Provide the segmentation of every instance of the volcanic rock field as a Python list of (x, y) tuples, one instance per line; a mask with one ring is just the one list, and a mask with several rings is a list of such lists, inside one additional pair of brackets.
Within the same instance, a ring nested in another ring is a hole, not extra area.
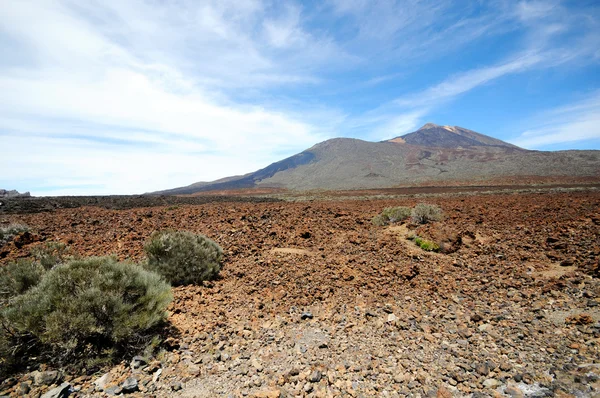
[[(0, 396), (39, 396), (66, 382), (73, 388), (72, 397), (103, 397), (122, 394), (133, 397), (499, 397), (600, 397), (600, 189), (591, 188), (579, 190), (547, 190), (543, 192), (460, 193), (425, 197), (379, 198), (261, 202), (234, 201), (135, 208), (119, 210), (90, 206), (27, 214), (0, 214), (0, 224), (21, 223), (30, 226), (31, 235), (0, 248), (1, 263), (28, 256), (32, 248), (46, 241), (66, 242), (74, 253), (93, 256), (115, 254), (119, 259), (140, 261), (144, 259), (143, 244), (154, 230), (169, 229), (186, 230), (207, 235), (222, 247), (226, 257), (219, 279), (200, 286), (177, 286), (169, 312), (170, 328), (158, 354), (152, 358), (128, 358), (118, 365), (77, 374), (41, 365), (1, 381)], [(425, 225), (399, 224), (375, 227), (370, 220), (387, 206), (412, 206), (422, 202), (440, 205), (444, 212), (443, 220)], [(418, 235), (442, 244), (443, 253), (425, 252), (407, 237)]]

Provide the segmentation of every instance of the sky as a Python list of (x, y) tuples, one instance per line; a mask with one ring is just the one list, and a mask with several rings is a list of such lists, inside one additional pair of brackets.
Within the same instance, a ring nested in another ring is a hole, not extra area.
[(411, 132), (428, 122), (444, 125), (457, 125), (534, 150), (600, 149), (600, 4), (595, 0), (547, 0), (533, 1), (487, 0), (455, 1), (431, 0), (332, 0), (310, 1), (224, 0), (2, 0), (0, 8), (0, 188), (29, 191), (34, 195), (138, 194), (252, 172), (332, 137), (349, 137), (377, 142)]

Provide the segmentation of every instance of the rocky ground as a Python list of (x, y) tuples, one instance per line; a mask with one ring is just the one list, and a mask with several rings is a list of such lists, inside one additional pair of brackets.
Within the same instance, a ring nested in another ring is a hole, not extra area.
[[(373, 226), (369, 220), (387, 206), (417, 204), (418, 198), (260, 203), (229, 202), (116, 210), (88, 207), (33, 214), (0, 215), (0, 223), (18, 222), (31, 226), (32, 234), (0, 249), (3, 262), (29, 255), (29, 251), (46, 239), (68, 243), (75, 252), (86, 255), (116, 254), (120, 259), (142, 260), (144, 242), (153, 230), (169, 228), (183, 229), (208, 235), (223, 247), (226, 255), (222, 278), (204, 286), (176, 288), (169, 319), (175, 331), (156, 358), (130, 358), (117, 366), (92, 374), (74, 375), (43, 367), (1, 381), (0, 396), (57, 396), (71, 388), (73, 397), (118, 395), (192, 397), (365, 397), (369, 396), (460, 397), (587, 397), (600, 396), (600, 268), (600, 191), (592, 188), (583, 191), (507, 194), (438, 196), (425, 199), (442, 207), (446, 215), (443, 221), (421, 227), (409, 224), (380, 227)], [(441, 243), (446, 253), (424, 252), (406, 237), (415, 234)]]

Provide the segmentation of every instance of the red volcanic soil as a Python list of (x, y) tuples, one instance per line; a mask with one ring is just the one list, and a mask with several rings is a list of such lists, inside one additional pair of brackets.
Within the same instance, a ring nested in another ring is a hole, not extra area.
[[(84, 255), (116, 254), (120, 259), (143, 260), (143, 243), (154, 230), (179, 229), (205, 234), (221, 245), (226, 255), (222, 278), (204, 286), (176, 287), (169, 320), (177, 331), (162, 354), (146, 370), (130, 370), (127, 362), (108, 370), (110, 381), (105, 387), (117, 386), (128, 377), (136, 377), (141, 391), (130, 396), (311, 396), (315, 397), (360, 396), (521, 396), (534, 393), (558, 396), (592, 396), (600, 392), (599, 314), (600, 192), (593, 188), (570, 192), (467, 194), (418, 198), (252, 203), (233, 202), (114, 210), (92, 207), (57, 210), (49, 213), (1, 215), (0, 223), (19, 222), (30, 226), (34, 236), (18, 248), (12, 243), (1, 248), (2, 263), (29, 255), (31, 248), (50, 240), (68, 243), (74, 252)], [(385, 207), (401, 205), (412, 206), (419, 202), (439, 204), (445, 213), (444, 220), (423, 226), (407, 224), (377, 228), (370, 220)], [(88, 377), (64, 376), (78, 390), (74, 396), (105, 396), (92, 383), (101, 373)], [(446, 253), (424, 252), (406, 237), (414, 234), (441, 243)], [(19, 385), (4, 382), (3, 389), (14, 394)], [(34, 386), (34, 392), (45, 392), (49, 386)]]

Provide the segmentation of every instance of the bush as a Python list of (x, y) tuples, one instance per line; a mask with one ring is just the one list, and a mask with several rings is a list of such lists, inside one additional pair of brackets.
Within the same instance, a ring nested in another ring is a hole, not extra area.
[(389, 224), (389, 218), (381, 214), (377, 214), (372, 220), (372, 223), (376, 226), (384, 226)]
[(205, 236), (183, 231), (163, 231), (153, 233), (149, 241), (144, 248), (148, 257), (148, 268), (159, 273), (174, 285), (198, 284), (205, 280), (214, 279), (220, 271), (223, 252), (219, 245)]
[(45, 270), (39, 263), (28, 260), (19, 260), (15, 263), (10, 263), (4, 266), (0, 267), (0, 307), (6, 305), (11, 298), (22, 294), (38, 284), (41, 280)]
[(393, 207), (385, 208), (382, 214), (388, 218), (391, 223), (402, 221), (409, 218), (411, 215), (411, 208), (403, 206), (399, 206), (397, 207)]
[(418, 237), (414, 237), (414, 242), (422, 249), (426, 251), (430, 251), (439, 252), (440, 248), (440, 246), (434, 242), (427, 240), (424, 239), (417, 236)]
[(389, 207), (384, 209), (381, 214), (377, 215), (372, 219), (372, 223), (377, 226), (383, 226), (402, 221), (410, 217), (411, 213), (411, 208), (403, 206), (399, 206), (397, 207)]
[(19, 224), (12, 224), (5, 227), (0, 228), (0, 247), (7, 243), (11, 241), (16, 235), (29, 231), (29, 227), (25, 225)]
[(69, 249), (67, 245), (63, 243), (50, 241), (45, 243), (44, 245), (38, 246), (32, 249), (31, 253), (36, 260), (47, 270), (54, 268), (56, 266), (64, 263), (72, 258), (69, 254)]
[(439, 206), (435, 205), (427, 204), (423, 203), (419, 203), (412, 209), (411, 216), (413, 222), (419, 224), (425, 224), (433, 221), (437, 221), (441, 220), (443, 212)]
[(110, 257), (97, 257), (80, 260), (73, 260), (46, 272), (39, 284), (13, 299), (1, 314), (2, 322), (14, 340), (14, 336), (18, 336), (21, 341), (34, 339), (51, 348), (65, 358), (70, 358), (77, 354), (83, 354), (87, 356), (100, 354), (103, 350), (143, 338), (143, 332), (158, 324), (166, 318), (166, 309), (172, 298), (170, 287), (159, 275), (147, 271), (137, 265), (128, 263), (120, 263)]

